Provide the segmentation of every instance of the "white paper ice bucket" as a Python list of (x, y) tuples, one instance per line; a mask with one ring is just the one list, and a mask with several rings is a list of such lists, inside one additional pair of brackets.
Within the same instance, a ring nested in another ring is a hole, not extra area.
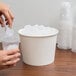
[(22, 35), (23, 28), (22, 30), (21, 28), (18, 32), (20, 36), (21, 45), (21, 49), (23, 60), (24, 63), (35, 66), (41, 66), (50, 64), (54, 62), (55, 56), (56, 43), (58, 31), (57, 29), (53, 28), (54, 29), (54, 33), (48, 36), (30, 36)]

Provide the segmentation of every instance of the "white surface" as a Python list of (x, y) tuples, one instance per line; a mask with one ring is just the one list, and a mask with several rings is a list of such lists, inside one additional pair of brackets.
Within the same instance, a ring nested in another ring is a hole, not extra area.
[[(59, 11), (61, 2), (64, 1), (68, 1), (68, 0), (0, 0), (1, 1), (2, 1), (8, 4), (11, 8), (15, 16), (14, 24), (13, 24), (15, 28), (16, 33), (20, 28), (21, 28), (28, 24), (34, 25), (35, 24), (43, 24), (47, 26), (51, 26), (56, 27), (60, 24), (58, 23), (59, 19), (59, 14), (60, 12)], [(2, 39), (3, 34), (3, 30), (1, 27), (0, 29), (0, 42)], [(76, 0), (69, 0), (70, 1), (72, 1), (72, 5), (75, 6), (76, 4)]]

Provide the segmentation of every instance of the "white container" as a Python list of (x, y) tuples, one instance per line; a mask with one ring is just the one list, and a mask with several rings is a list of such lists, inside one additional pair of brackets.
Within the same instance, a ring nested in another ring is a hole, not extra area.
[(58, 48), (63, 49), (71, 49), (72, 39), (72, 33), (73, 21), (73, 17), (71, 3), (69, 2), (66, 1), (62, 2), (60, 13), (60, 21), (59, 30), (60, 32), (58, 36)]
[(55, 55), (56, 43), (57, 38), (58, 30), (57, 30), (53, 28), (53, 32), (54, 30), (53, 34), (51, 34), (48, 36), (49, 35), (45, 36), (29, 36), (25, 35), (27, 36), (23, 35), (22, 36), (23, 29), (19, 30), (20, 39), (21, 43), (21, 49), (24, 63), (35, 66), (38, 66), (47, 65), (54, 62)]
[(72, 50), (70, 51), (75, 52), (76, 52), (76, 26), (75, 28), (76, 25), (73, 26), (72, 37)]

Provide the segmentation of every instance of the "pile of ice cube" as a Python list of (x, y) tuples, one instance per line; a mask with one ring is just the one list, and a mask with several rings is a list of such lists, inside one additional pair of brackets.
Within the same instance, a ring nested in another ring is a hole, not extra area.
[(28, 25), (24, 26), (24, 27), (21, 32), (22, 35), (27, 36), (47, 36), (54, 35), (55, 34), (57, 30), (53, 28), (44, 26), (45, 25), (36, 25), (38, 24), (35, 25), (31, 26), (33, 25)]

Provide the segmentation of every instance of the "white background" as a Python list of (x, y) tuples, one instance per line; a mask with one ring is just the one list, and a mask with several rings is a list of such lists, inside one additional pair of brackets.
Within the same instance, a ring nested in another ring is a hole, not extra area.
[[(32, 24), (30, 25), (39, 24), (44, 24), (45, 26), (49, 26), (56, 27), (57, 28), (59, 24), (59, 20), (60, 6), (62, 1), (71, 1), (73, 9), (74, 7), (75, 9), (76, 0), (3, 0), (1, 1), (7, 3), (10, 7), (13, 13), (14, 13), (15, 19), (13, 24), (14, 26), (15, 32), (18, 33), (16, 32), (27, 24)], [(4, 35), (3, 31), (4, 33), (4, 29), (0, 27), (0, 41), (2, 40), (2, 36)]]

